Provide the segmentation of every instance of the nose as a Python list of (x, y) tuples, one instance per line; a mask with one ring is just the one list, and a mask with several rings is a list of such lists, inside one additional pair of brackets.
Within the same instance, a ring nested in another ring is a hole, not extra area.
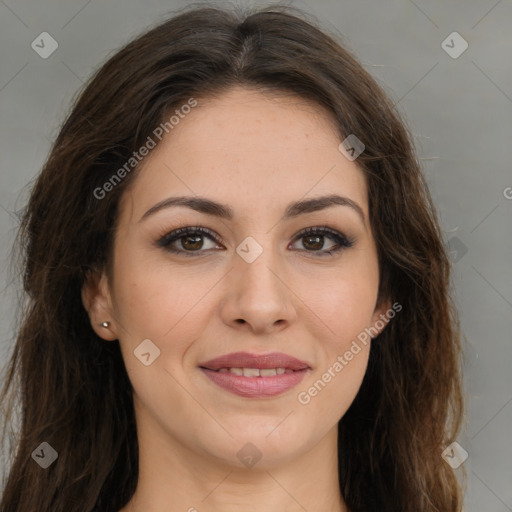
[(286, 273), (282, 265), (278, 264), (270, 248), (266, 248), (255, 260), (250, 263), (237, 255), (235, 255), (232, 270), (227, 274), (225, 293), (221, 314), (224, 322), (232, 327), (239, 329), (248, 330), (255, 334), (270, 334), (285, 328), (293, 322), (296, 317), (296, 313), (293, 303), (294, 294), (287, 283)]

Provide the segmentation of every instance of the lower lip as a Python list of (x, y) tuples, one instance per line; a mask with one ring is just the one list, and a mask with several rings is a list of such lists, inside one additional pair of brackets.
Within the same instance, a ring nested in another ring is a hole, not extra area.
[(261, 398), (275, 396), (285, 392), (291, 389), (300, 383), (309, 369), (299, 370), (274, 376), (258, 377), (247, 377), (241, 376), (228, 372), (221, 372), (200, 368), (203, 373), (216, 384), (222, 388), (235, 394), (240, 396), (254, 398)]

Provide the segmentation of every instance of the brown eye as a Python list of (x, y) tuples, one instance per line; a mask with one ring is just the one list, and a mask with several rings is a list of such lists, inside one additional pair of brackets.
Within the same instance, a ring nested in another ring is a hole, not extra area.
[[(218, 244), (216, 237), (208, 229), (201, 227), (185, 227), (173, 231), (163, 236), (157, 243), (161, 247), (170, 252), (192, 256), (196, 253), (202, 253), (207, 251), (203, 249), (205, 244), (204, 239), (206, 238)], [(179, 242), (178, 247), (174, 246), (176, 242)]]
[(320, 250), (322, 247), (324, 243), (324, 238), (326, 238), (322, 235), (306, 235), (301, 238), (307, 242), (303, 242), (304, 246), (309, 249), (316, 250)]
[[(302, 240), (302, 244), (306, 252), (318, 253), (320, 255), (331, 255), (343, 249), (352, 247), (355, 240), (349, 240), (344, 234), (327, 227), (320, 227), (316, 228), (308, 228), (297, 235), (296, 240)], [(327, 249), (322, 249), (327, 238), (335, 241), (334, 245)]]
[(184, 248), (190, 250), (196, 250), (201, 249), (203, 245), (203, 241), (202, 239), (203, 235), (187, 235), (182, 237), (181, 238), (181, 243)]

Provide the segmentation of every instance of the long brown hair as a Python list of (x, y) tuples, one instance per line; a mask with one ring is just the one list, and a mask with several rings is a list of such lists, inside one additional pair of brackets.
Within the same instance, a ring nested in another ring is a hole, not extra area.
[[(463, 407), (460, 361), (461, 350), (459, 322), (450, 294), (450, 266), (432, 200), (420, 168), (409, 131), (390, 100), (356, 58), (310, 16), (294, 8), (277, 5), (243, 12), (204, 6), (188, 8), (135, 39), (108, 60), (89, 80), (73, 107), (34, 186), (19, 230), (19, 245), (23, 252), (23, 287), (28, 296), (1, 397), (7, 425), (17, 403), (21, 415), (20, 434), (13, 439), (12, 458), (1, 504), (2, 512), (50, 512), (117, 511), (129, 501), (135, 490), (138, 476), (138, 448), (131, 386), (117, 342), (107, 343), (94, 333), (81, 300), (81, 290), (88, 273), (110, 267), (119, 198), (137, 173), (137, 166), (101, 198), (96, 193), (129, 159), (174, 109), (190, 99), (218, 95), (235, 85), (298, 95), (328, 109), (343, 139), (353, 133), (366, 145), (357, 162), (367, 178), (371, 224), (378, 250), (381, 279), (379, 293), (404, 307), (372, 345), (368, 368), (358, 395), (339, 423), (339, 478), (341, 494), (351, 511), (413, 512), (459, 512), (463, 493), (452, 469), (441, 457), (442, 450), (455, 439), (462, 425)], [(47, 442), (58, 452), (58, 460), (44, 471), (30, 456), (42, 442)]]

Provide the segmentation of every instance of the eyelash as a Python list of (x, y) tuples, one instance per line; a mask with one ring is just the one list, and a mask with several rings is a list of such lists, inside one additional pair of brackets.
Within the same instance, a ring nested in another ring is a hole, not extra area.
[[(210, 230), (201, 226), (187, 226), (187, 227), (176, 229), (164, 235), (157, 241), (157, 245), (172, 253), (183, 255), (187, 257), (195, 257), (196, 253), (207, 252), (200, 249), (196, 251), (187, 251), (170, 247), (173, 242), (194, 234), (201, 234), (215, 242), (221, 244), (220, 239)], [(356, 239), (349, 239), (343, 234), (326, 226), (320, 226), (312, 228), (307, 228), (298, 233), (294, 239), (295, 241), (306, 236), (316, 235), (321, 236), (326, 235), (338, 243), (338, 247), (334, 249), (326, 250), (311, 251), (304, 249), (300, 252), (316, 253), (321, 254), (321, 257), (331, 256), (340, 251), (352, 247)]]

